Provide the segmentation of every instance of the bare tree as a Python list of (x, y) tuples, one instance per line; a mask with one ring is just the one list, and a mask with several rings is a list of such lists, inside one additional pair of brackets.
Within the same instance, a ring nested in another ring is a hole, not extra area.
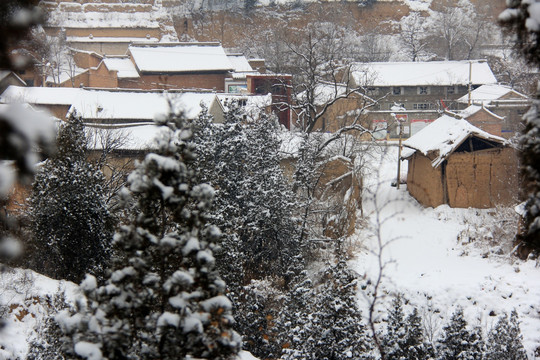
[(432, 20), (432, 24), (433, 32), (431, 33), (432, 43), (432, 49), (447, 60), (471, 59), (476, 55), (479, 45), (487, 41), (490, 33), (488, 20), (484, 10), (475, 8), (474, 5), (467, 1), (460, 0), (456, 6), (451, 4), (445, 6), (436, 14)]
[(104, 188), (108, 190), (105, 196), (106, 203), (109, 209), (116, 209), (118, 204), (118, 196), (119, 192), (125, 184), (127, 176), (134, 168), (134, 160), (117, 156), (117, 152), (126, 146), (129, 139), (129, 135), (120, 129), (110, 129), (98, 127), (88, 127), (87, 125), (86, 130), (88, 142), (88, 148), (94, 149), (94, 154), (91, 159), (97, 169), (100, 169), (105, 175), (105, 179)]
[(427, 49), (428, 43), (426, 33), (425, 20), (419, 12), (413, 12), (403, 20), (400, 25), (400, 33), (399, 35), (401, 44), (409, 59), (414, 62), (424, 59), (428, 54)]

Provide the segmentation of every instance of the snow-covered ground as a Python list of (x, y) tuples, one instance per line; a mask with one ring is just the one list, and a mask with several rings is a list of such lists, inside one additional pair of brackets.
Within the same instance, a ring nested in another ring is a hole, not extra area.
[[(409, 195), (404, 184), (399, 190), (389, 184), (397, 177), (397, 147), (382, 148), (371, 161), (365, 176), (364, 212), (367, 217), (369, 229), (360, 230), (357, 241), (363, 244), (351, 266), (359, 273), (374, 282), (379, 272), (379, 253), (384, 265), (381, 296), (377, 315), (380, 320), (386, 316), (385, 309), (395, 293), (403, 293), (410, 303), (418, 308), (433, 329), (432, 336), (437, 340), (438, 334), (458, 305), (462, 307), (470, 325), (479, 325), (487, 332), (503, 312), (509, 313), (515, 308), (520, 317), (524, 343), (530, 359), (534, 359), (534, 351), (540, 344), (540, 271), (535, 261), (520, 261), (509, 255), (497, 255), (489, 253), (488, 244), (477, 242), (458, 241), (458, 236), (462, 230), (472, 227), (486, 227), (478, 230), (488, 231), (489, 223), (495, 222), (493, 209), (484, 210), (474, 209), (453, 209), (447, 206), (440, 206), (436, 208), (424, 208)], [(369, 295), (370, 289), (369, 285), (366, 290), (360, 290), (359, 299), (365, 315), (372, 299)], [(407, 163), (402, 162), (402, 177), (406, 177)], [(380, 229), (380, 236), (376, 236), (376, 229)]]

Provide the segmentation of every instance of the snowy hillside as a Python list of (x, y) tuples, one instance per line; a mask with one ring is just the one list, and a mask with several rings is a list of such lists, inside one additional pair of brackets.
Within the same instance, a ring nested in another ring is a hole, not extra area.
[[(358, 239), (364, 247), (352, 265), (355, 270), (374, 282), (379, 273), (378, 253), (386, 266), (383, 271), (381, 304), (377, 307), (379, 320), (384, 319), (392, 295), (402, 292), (430, 323), (423, 325), (433, 327), (433, 338), (437, 339), (441, 330), (457, 306), (462, 307), (470, 325), (480, 325), (486, 334), (496, 321), (498, 316), (516, 309), (520, 317), (524, 343), (530, 359), (534, 358), (533, 352), (540, 346), (540, 271), (535, 261), (522, 262), (509, 255), (512, 245), (506, 244), (499, 254), (495, 253), (495, 244), (486, 240), (469, 240), (467, 235), (479, 234), (488, 239), (497, 219), (494, 209), (452, 209), (445, 205), (434, 208), (423, 208), (408, 193), (405, 185), (398, 190), (389, 184), (396, 178), (397, 162), (397, 146), (378, 152), (371, 162), (371, 168), (366, 171), (366, 190), (364, 198), (364, 212), (367, 216), (370, 229), (361, 230)], [(358, 295), (365, 315), (372, 299), (369, 287)], [(379, 228), (382, 249), (374, 232)], [(407, 163), (403, 162), (402, 177), (406, 176)], [(459, 234), (465, 235), (458, 241)]]

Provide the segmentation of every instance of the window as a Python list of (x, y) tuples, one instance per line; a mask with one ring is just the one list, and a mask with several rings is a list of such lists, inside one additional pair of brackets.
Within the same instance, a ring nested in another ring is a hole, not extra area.
[(428, 110), (432, 108), (432, 104), (428, 103), (417, 103), (413, 104), (413, 109), (416, 110)]
[(392, 90), (393, 95), (401, 95), (402, 93), (402, 88), (400, 87), (393, 87)]
[(448, 86), (446, 89), (447, 95), (452, 95), (456, 93), (455, 87), (453, 86)]
[(418, 86), (417, 91), (418, 95), (428, 95), (430, 93), (429, 88), (428, 86)]
[(370, 96), (375, 95), (379, 94), (378, 93), (378, 89), (375, 87), (367, 87), (366, 90), (366, 95)]

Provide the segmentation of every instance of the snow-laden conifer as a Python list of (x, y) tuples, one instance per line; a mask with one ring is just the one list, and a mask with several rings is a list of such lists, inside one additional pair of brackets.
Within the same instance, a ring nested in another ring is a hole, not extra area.
[(484, 345), (481, 332), (479, 328), (467, 329), (467, 321), (465, 320), (462, 308), (457, 308), (455, 312), (453, 313), (449, 322), (443, 329), (443, 336), (439, 339), (437, 348), (439, 360), (477, 360), (482, 359)]
[(214, 191), (208, 184), (196, 184), (194, 171), (186, 165), (195, 159), (190, 142), (192, 133), (181, 115), (173, 115), (158, 122), (163, 130), (157, 140), (157, 152), (148, 154), (127, 179), (127, 187), (122, 192), (123, 202), (130, 207), (131, 220), (114, 235), (114, 243), (118, 256), (114, 261), (105, 285), (98, 287), (95, 278), (89, 276), (80, 284), (85, 296), (78, 301), (78, 313), (61, 312), (56, 318), (66, 335), (66, 354), (72, 357), (90, 359), (186, 359), (191, 357), (211, 359), (228, 359), (237, 353), (240, 347), (240, 338), (231, 328), (233, 322), (231, 301), (225, 296), (225, 283), (218, 275), (213, 251), (221, 234), (217, 227), (206, 225), (207, 214), (213, 200)]
[(98, 272), (108, 258), (111, 237), (113, 232), (111, 216), (108, 211), (105, 203), (104, 178), (102, 172), (87, 161), (87, 144), (82, 120), (76, 116), (71, 118), (60, 128), (57, 140), (58, 151), (50, 158), (45, 161), (36, 174), (31, 199), (31, 215), (38, 259), (36, 263), (37, 269), (52, 277), (80, 282), (86, 272)]
[(278, 356), (281, 349), (280, 337), (283, 332), (280, 321), (280, 315), (283, 310), (282, 294), (291, 284), (291, 280), (302, 266), (301, 248), (293, 215), (295, 197), (280, 165), (280, 141), (275, 121), (263, 113), (259, 119), (247, 118), (237, 103), (230, 103), (224, 124), (214, 124), (207, 113), (203, 112), (196, 122), (195, 142), (198, 156), (196, 166), (200, 171), (201, 180), (209, 183), (216, 188), (216, 205), (211, 213), (212, 219), (224, 232), (220, 251), (216, 253), (220, 272), (229, 286), (229, 293), (237, 310), (236, 317), (238, 330), (246, 340), (244, 344), (246, 350), (261, 358), (273, 358)]
[(386, 332), (383, 338), (382, 345), (385, 352), (385, 359), (390, 360), (397, 360), (408, 359), (412, 360), (429, 359), (432, 355), (431, 348), (424, 340), (422, 330), (421, 320), (416, 308), (406, 317), (403, 308), (403, 299), (400, 293), (394, 299), (392, 303), (392, 307), (389, 312), (386, 327)]
[(209, 183), (216, 188), (216, 205), (211, 216), (224, 232), (223, 249), (219, 256), (224, 256), (226, 260), (220, 263), (220, 271), (230, 285), (247, 283), (252, 279), (259, 279), (270, 276), (280, 277), (287, 283), (298, 265), (300, 250), (296, 225), (293, 218), (294, 196), (280, 166), (280, 143), (275, 122), (264, 113), (259, 119), (245, 118), (241, 108), (237, 104), (231, 103), (223, 124), (212, 124), (211, 119), (203, 114), (198, 120), (196, 138), (198, 157), (197, 167), (201, 169), (201, 179)]
[(486, 360), (506, 360), (510, 359), (515, 360), (527, 360), (527, 355), (522, 343), (523, 336), (520, 331), (517, 312), (513, 310), (509, 319), (507, 314), (501, 316), (492, 330), (488, 333), (487, 349), (484, 358)]
[(370, 353), (372, 345), (366, 331), (358, 305), (356, 296), (357, 288), (357, 277), (348, 267), (345, 261), (341, 260), (335, 265), (328, 266), (322, 275), (321, 284), (311, 289), (309, 282), (305, 282), (295, 290), (300, 299), (307, 301), (304, 305), (297, 308), (291, 306), (288, 313), (289, 331), (289, 341), (285, 346), (282, 358), (290, 360), (295, 359), (372, 359)]

